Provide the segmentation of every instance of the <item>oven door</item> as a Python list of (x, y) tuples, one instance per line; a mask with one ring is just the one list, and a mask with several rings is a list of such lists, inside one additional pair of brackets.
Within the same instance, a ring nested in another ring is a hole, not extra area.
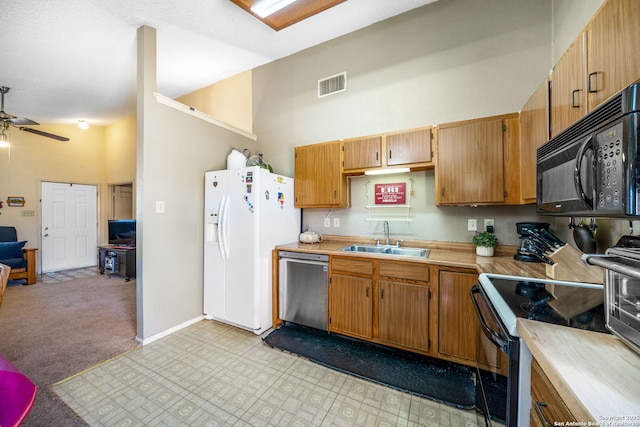
[[(517, 427), (518, 423), (519, 354), (520, 348), (520, 339), (508, 334), (499, 319), (488, 298), (478, 284), (471, 288), (471, 297), (476, 313), (478, 322), (482, 331), (477, 347), (476, 370), (476, 409), (482, 416), (487, 427), (500, 426)], [(480, 426), (482, 421), (478, 420)]]

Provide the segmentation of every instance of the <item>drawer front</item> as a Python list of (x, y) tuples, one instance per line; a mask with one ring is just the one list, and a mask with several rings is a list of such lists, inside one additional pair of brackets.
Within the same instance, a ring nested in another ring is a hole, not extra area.
[(428, 282), (430, 279), (430, 270), (428, 265), (409, 263), (380, 262), (379, 265), (379, 276), (398, 278), (419, 281)]
[(339, 271), (363, 274), (366, 275), (372, 275), (374, 271), (374, 265), (373, 261), (366, 260), (362, 260), (350, 258), (332, 258), (331, 265), (332, 271)]
[(559, 422), (576, 421), (570, 411), (564, 403), (561, 397), (551, 383), (536, 360), (534, 359), (531, 365), (531, 396), (532, 402), (531, 415), (531, 419), (537, 419), (536, 424), (546, 425), (545, 421), (553, 425), (554, 423)]

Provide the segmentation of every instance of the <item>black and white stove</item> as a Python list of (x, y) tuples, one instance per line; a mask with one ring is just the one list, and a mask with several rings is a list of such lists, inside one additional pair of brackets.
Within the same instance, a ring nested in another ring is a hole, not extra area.
[(497, 313), (500, 320), (511, 335), (517, 337), (516, 322), (517, 318), (524, 318), (564, 326), (601, 332), (608, 332), (605, 327), (604, 312), (604, 305), (600, 304), (583, 312), (569, 318), (565, 318), (548, 303), (554, 300), (553, 296), (546, 288), (546, 284), (550, 284), (585, 289), (592, 289), (604, 292), (602, 284), (593, 284), (502, 275), (482, 274), (479, 279), (480, 284)]
[[(496, 425), (505, 425), (509, 427), (528, 427), (531, 404), (530, 385), (531, 353), (519, 336), (516, 326), (518, 317), (562, 326), (609, 333), (605, 326), (604, 303), (598, 303), (568, 317), (554, 308), (556, 299), (549, 290), (547, 283), (566, 292), (601, 292), (604, 299), (604, 289), (602, 285), (514, 276), (490, 274), (480, 274), (478, 283), (472, 290), (472, 297), (481, 326), (486, 337), (496, 347), (506, 354), (509, 365), (507, 369), (487, 375), (486, 368), (479, 363), (477, 374), (479, 401), (479, 410), (483, 415), (487, 426)], [(495, 400), (495, 396), (490, 396), (484, 391), (496, 388), (496, 384), (503, 384), (506, 405), (491, 405), (491, 400)], [(478, 360), (486, 360), (489, 354), (479, 355)], [(504, 372), (507, 372), (507, 376), (496, 382)], [(493, 378), (488, 385), (484, 382), (486, 378)]]

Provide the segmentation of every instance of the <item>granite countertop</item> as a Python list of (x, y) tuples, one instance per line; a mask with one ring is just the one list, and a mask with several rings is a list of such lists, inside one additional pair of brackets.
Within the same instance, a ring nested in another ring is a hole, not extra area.
[(482, 273), (504, 274), (509, 275), (540, 278), (547, 278), (544, 263), (534, 263), (517, 261), (512, 257), (518, 248), (510, 246), (499, 248), (495, 257), (484, 257), (475, 255), (475, 249), (471, 244), (451, 242), (408, 240), (402, 242), (401, 247), (429, 248), (431, 254), (426, 258), (386, 255), (358, 252), (340, 252), (339, 249), (355, 243), (364, 244), (375, 244), (373, 240), (355, 237), (333, 236), (329, 237), (325, 236), (324, 242), (311, 244), (295, 242), (275, 246), (275, 250), (286, 250), (290, 251), (318, 253), (330, 255), (341, 255), (357, 257), (407, 261), (453, 267), (472, 269)]
[(579, 425), (640, 426), (640, 356), (617, 337), (613, 335), (570, 328), (524, 319), (518, 319), (517, 329), (529, 349), (578, 422), (585, 422)]

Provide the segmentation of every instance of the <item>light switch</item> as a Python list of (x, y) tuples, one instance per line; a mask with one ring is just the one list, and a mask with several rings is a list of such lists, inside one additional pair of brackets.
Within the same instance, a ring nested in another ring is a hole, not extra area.
[(163, 201), (156, 201), (156, 213), (164, 213), (165, 211), (165, 202)]

